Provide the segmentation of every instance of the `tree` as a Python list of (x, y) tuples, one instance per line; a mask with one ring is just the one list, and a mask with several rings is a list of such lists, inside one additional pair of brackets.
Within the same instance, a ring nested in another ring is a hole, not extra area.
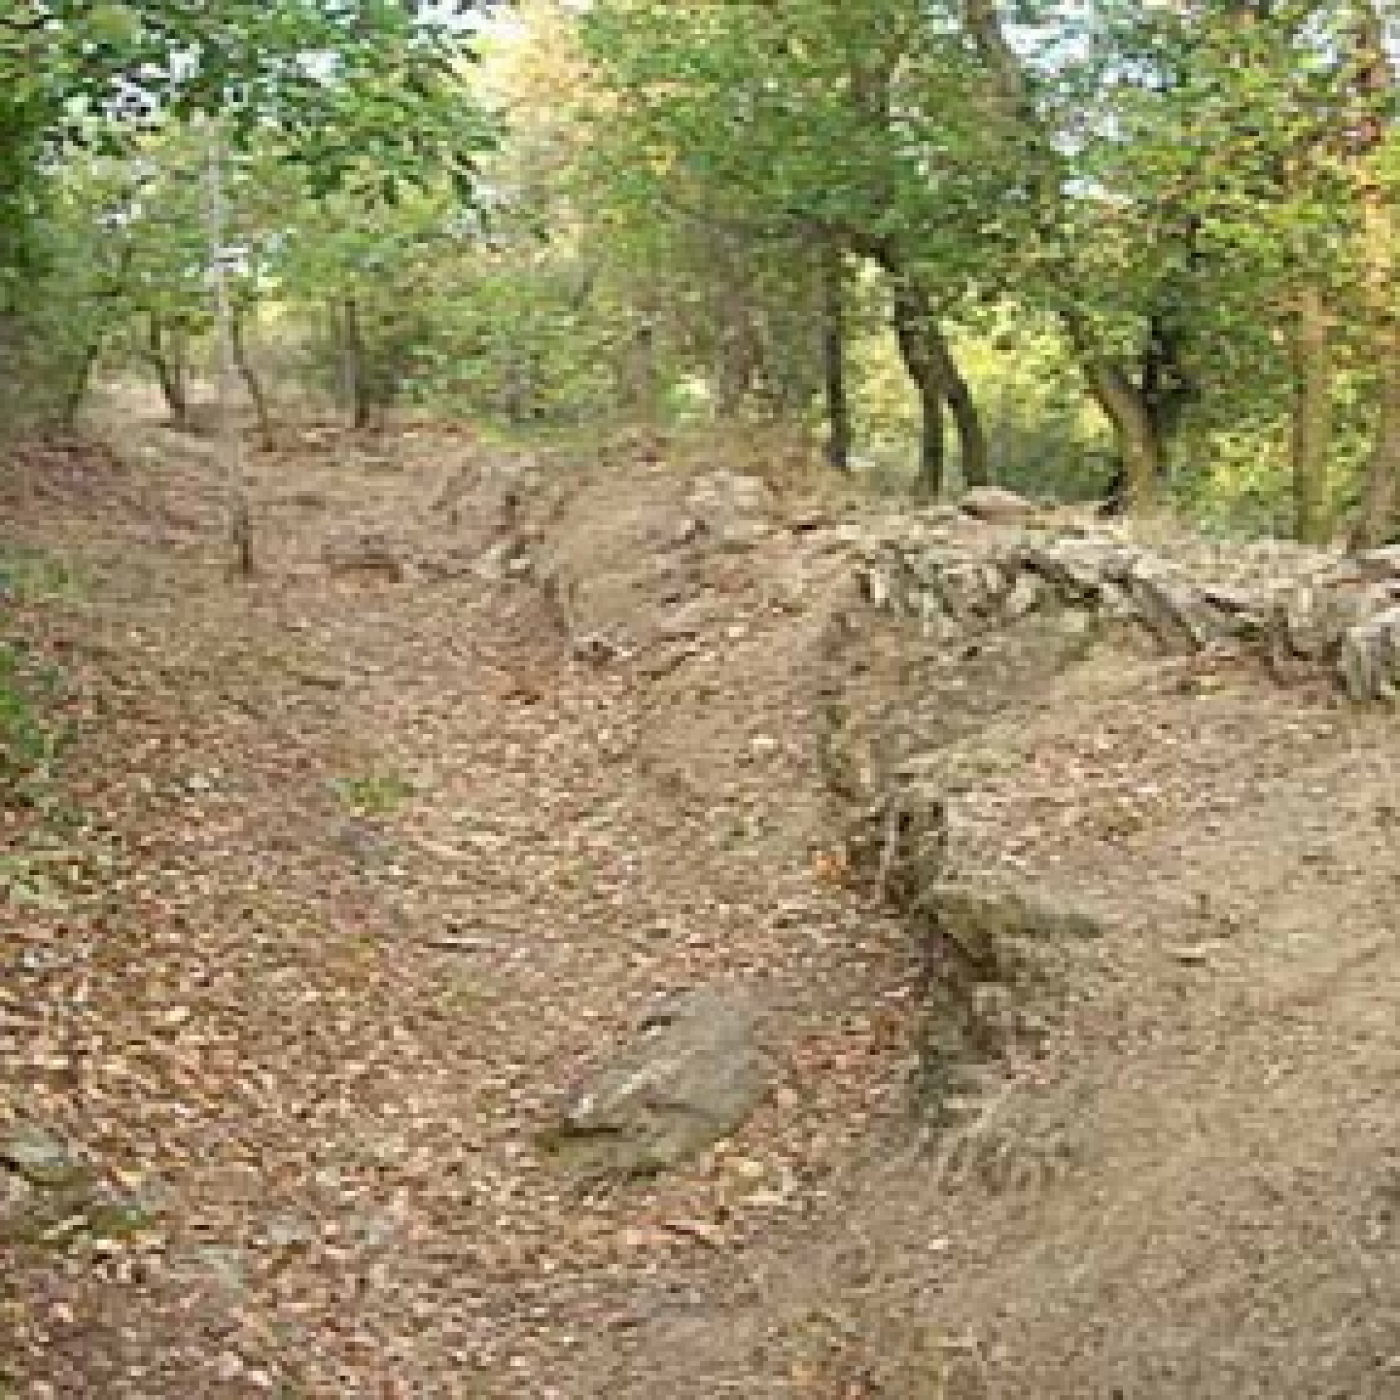
[(968, 66), (950, 31), (928, 7), (905, 0), (850, 7), (824, 0), (787, 5), (738, 4), (677, 13), (673, 7), (618, 3), (595, 6), (585, 19), (589, 48), (611, 96), (604, 137), (615, 148), (614, 179), (661, 207), (679, 210), (749, 239), (807, 243), (818, 264), (834, 246), (880, 266), (890, 280), (899, 345), (924, 407), (923, 462), (926, 488), (939, 488), (944, 404), (950, 404), (959, 430), (965, 474), (974, 480), (986, 477), (986, 447), (976, 409), (942, 327), (994, 262), (999, 233), (985, 214), (998, 177), (978, 136), (978, 115), (967, 99)]
[[(1175, 349), (1169, 337), (1158, 334), (1164, 322), (1151, 303), (1169, 298), (1140, 293), (1125, 306), (1125, 298), (1103, 295), (1136, 282), (1134, 244), (1113, 236), (1114, 207), (1097, 188), (1076, 201), (1071, 156), (1074, 147), (1059, 126), (1072, 105), (1064, 97), (1085, 92), (1084, 76), (1066, 61), (1040, 81), (1009, 40), (996, 0), (962, 0), (960, 19), (983, 70), (986, 94), (983, 106), (1008, 157), (999, 164), (1013, 176), (1011, 187), (1018, 195), (1022, 263), (1032, 275), (1034, 293), (1045, 299), (1060, 320), (1091, 394), (1112, 426), (1118, 443), (1121, 492), (1128, 505), (1141, 505), (1155, 497), (1165, 467), (1167, 415), (1174, 399), (1160, 395), (1164, 365)], [(1093, 248), (1097, 269), (1093, 282), (1082, 278), (1085, 245)], [(1103, 270), (1116, 262), (1129, 276), (1104, 280)]]
[(1395, 208), (1395, 131), (1396, 75), (1386, 44), (1384, 22), (1378, 7), (1370, 2), (1346, 5), (1346, 48), (1352, 82), (1348, 128), (1359, 211), (1363, 292), (1370, 328), (1376, 371), (1377, 414), (1369, 460), (1351, 544), (1362, 549), (1385, 542), (1400, 526), (1400, 310), (1395, 301), (1396, 246), (1400, 231)]
[[(39, 145), (90, 144), (129, 150), (135, 134), (155, 123), (192, 124), (203, 136), (209, 196), (205, 211), (206, 257), (201, 264), (216, 289), (214, 308), (227, 363), (240, 360), (237, 309), (228, 277), (226, 152), (276, 135), (283, 159), (300, 165), (312, 187), (326, 193), (368, 174), (376, 196), (389, 199), (429, 161), (465, 188), (487, 128), (473, 113), (470, 120), (455, 88), (454, 61), (464, 50), (456, 37), (407, 0), (345, 0), (332, 7), (306, 0), (228, 0), (216, 7), (191, 7), (168, 0), (141, 0), (92, 6), (83, 0), (38, 0), (22, 14), (0, 17), (0, 77), (25, 119), (0, 126), (0, 167), (20, 163)], [(226, 473), (230, 485), (232, 533), (240, 568), (252, 560), (230, 396), (224, 394)], [(177, 410), (182, 394), (167, 356), (165, 330), (153, 321), (152, 349), (169, 371), (163, 378)], [(11, 242), (20, 231), (12, 214)]]

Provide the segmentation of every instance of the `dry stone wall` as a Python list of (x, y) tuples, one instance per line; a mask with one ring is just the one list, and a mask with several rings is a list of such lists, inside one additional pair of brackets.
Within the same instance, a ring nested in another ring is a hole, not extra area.
[(1323, 671), (1356, 703), (1393, 702), (1400, 693), (1400, 547), (1350, 557), (1312, 556), (1285, 578), (1219, 581), (1203, 580), (1183, 565), (1114, 535), (1058, 534), (1035, 529), (981, 534), (936, 525), (869, 542), (858, 567), (864, 598), (877, 610), (918, 620), (927, 635), (950, 639), (1012, 623), (1039, 611), (1079, 609), (1104, 621), (1138, 630), (1164, 649), (1186, 652), (1219, 649), (1261, 655), (1282, 681)]

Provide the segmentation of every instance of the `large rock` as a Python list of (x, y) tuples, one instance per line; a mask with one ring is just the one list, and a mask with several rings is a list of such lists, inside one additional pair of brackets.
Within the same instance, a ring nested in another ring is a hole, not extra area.
[(920, 1057), (921, 1097), (932, 1122), (946, 1125), (960, 1116), (985, 1088), (986, 1070), (1037, 1040), (1042, 1030), (1045, 1004), (1061, 981), (1071, 945), (1099, 935), (1100, 925), (1084, 912), (1037, 891), (1001, 885), (985, 886), (945, 880), (924, 889), (913, 923), (927, 971), (926, 1023)]
[(1394, 699), (1400, 686), (1400, 607), (1393, 608), (1349, 629), (1343, 639), (1339, 663), (1340, 675), (1350, 698), (1359, 703)]
[(42, 1245), (48, 1248), (64, 1249), (78, 1239), (124, 1240), (145, 1231), (159, 1214), (160, 1205), (152, 1194), (117, 1195), (104, 1186), (93, 1169), (62, 1139), (35, 1124), (20, 1123), (0, 1128), (0, 1246)]
[(968, 489), (958, 503), (962, 512), (986, 523), (1021, 524), (1033, 519), (1040, 511), (1034, 502), (1011, 490), (992, 486), (981, 486)]
[(1135, 561), (1135, 556), (1115, 542), (1071, 537), (1047, 541), (1028, 540), (1020, 549), (1019, 564), (1053, 585), (1066, 601), (1091, 603), (1099, 598), (1107, 581), (1125, 581)]
[(645, 1019), (638, 1036), (618, 1057), (575, 1092), (544, 1144), (569, 1168), (585, 1178), (650, 1176), (682, 1163), (736, 1131), (766, 1093), (770, 1067), (759, 1042), (759, 1015), (754, 1001), (740, 991), (701, 989), (675, 998)]
[(1142, 622), (1164, 647), (1184, 645), (1192, 649), (1203, 649), (1229, 632), (1227, 618), (1211, 606), (1201, 591), (1179, 571), (1159, 561), (1139, 557), (1132, 567), (1126, 585)]

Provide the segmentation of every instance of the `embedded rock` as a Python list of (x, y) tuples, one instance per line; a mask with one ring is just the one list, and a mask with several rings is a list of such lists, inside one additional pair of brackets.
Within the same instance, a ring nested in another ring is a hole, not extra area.
[(769, 1064), (759, 1042), (760, 1015), (748, 996), (728, 989), (701, 989), (676, 997), (645, 1019), (636, 1038), (610, 1063), (572, 1095), (553, 1130), (546, 1134), (545, 1144), (567, 1167), (586, 1178), (650, 1176), (683, 1163), (738, 1129), (762, 1099), (769, 1081)]

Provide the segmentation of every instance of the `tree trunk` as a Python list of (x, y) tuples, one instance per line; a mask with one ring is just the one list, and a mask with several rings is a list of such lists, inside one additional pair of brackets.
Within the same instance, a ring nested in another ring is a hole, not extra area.
[(919, 395), (922, 415), (921, 489), (924, 494), (941, 494), (946, 474), (946, 452), (944, 436), (944, 409), (951, 408), (958, 434), (963, 478), (966, 485), (986, 485), (990, 479), (989, 450), (979, 411), (941, 327), (928, 292), (909, 271), (899, 249), (889, 239), (857, 242), (858, 251), (874, 259), (888, 276), (893, 296), (893, 324), (904, 365)]
[[(1125, 364), (1102, 353), (1078, 309), (1071, 303), (1060, 315), (1090, 393), (1111, 424), (1116, 437), (1119, 459), (1120, 505), (1132, 510), (1154, 500), (1165, 468), (1165, 441), (1170, 429), (1149, 373), (1139, 385)], [(1022, 61), (1007, 38), (997, 0), (961, 0), (962, 25), (986, 69), (1001, 119), (1021, 130), (1031, 159), (1027, 175), (1027, 192), (1038, 210), (1038, 220), (1049, 247), (1059, 239), (1064, 197), (1057, 152), (1036, 111), (1031, 84)], [(1068, 287), (1074, 270), (1067, 265), (1062, 271)]]
[(1361, 219), (1361, 254), (1372, 332), (1372, 359), (1377, 378), (1376, 424), (1358, 513), (1349, 544), (1357, 550), (1387, 542), (1400, 526), (1400, 315), (1395, 304), (1396, 242), (1400, 229), (1380, 172), (1374, 168), (1376, 152), (1383, 144), (1390, 122), (1388, 107), (1394, 94), (1395, 74), (1386, 46), (1384, 21), (1375, 4), (1355, 5), (1356, 112), (1352, 123), (1359, 155), (1355, 175)]
[(893, 286), (893, 320), (902, 360), (919, 396), (922, 420), (920, 466), (920, 493), (931, 498), (943, 493), (946, 475), (945, 407), (951, 410), (958, 433), (964, 483), (984, 486), (990, 479), (988, 445), (979, 412), (934, 313), (926, 292), (914, 279), (898, 271), (891, 271)]
[(1147, 332), (1138, 358), (1137, 384), (1158, 440), (1164, 474), (1169, 470), (1171, 450), (1186, 411), (1199, 394), (1198, 386), (1184, 362), (1185, 331), (1178, 321), (1180, 315), (1158, 310), (1149, 315)]
[(1152, 399), (1118, 361), (1097, 353), (1091, 341), (1091, 333), (1074, 310), (1062, 310), (1061, 318), (1088, 390), (1113, 430), (1117, 454), (1117, 471), (1109, 492), (1109, 509), (1130, 511), (1150, 506), (1157, 497), (1165, 466), (1164, 432)]
[(232, 313), (230, 331), (237, 370), (253, 407), (258, 426), (260, 442), (267, 451), (275, 447), (275, 433), (267, 397), (260, 377), (248, 354), (245, 332), (245, 308), (234, 306)]
[(183, 339), (179, 332), (169, 332), (158, 313), (153, 312), (149, 315), (146, 357), (154, 371), (170, 416), (171, 425), (181, 431), (187, 430), (190, 424), (190, 405)]
[(372, 425), (374, 413), (373, 396), (370, 385), (363, 332), (357, 299), (351, 296), (342, 300), (338, 322), (341, 358), (341, 374), (344, 403), (349, 412), (353, 428), (358, 431), (368, 430)]
[(1396, 337), (1388, 363), (1383, 369), (1379, 390), (1378, 420), (1374, 432), (1360, 507), (1349, 543), (1353, 550), (1369, 549), (1390, 542), (1400, 530), (1400, 337)]
[(920, 435), (920, 447), (916, 493), (920, 498), (931, 501), (939, 499), (946, 485), (946, 460), (945, 401), (940, 384), (921, 382), (918, 386), (921, 422)]
[(632, 411), (646, 427), (653, 431), (658, 429), (664, 415), (663, 395), (658, 353), (656, 326), (648, 319), (636, 326), (632, 339), (629, 381), (629, 395)]
[(740, 418), (753, 390), (755, 378), (755, 358), (747, 329), (730, 327), (721, 337), (715, 371), (715, 413), (721, 421), (732, 422)]
[(1305, 284), (1295, 298), (1293, 330), (1291, 340), (1292, 395), (1290, 447), (1295, 538), (1307, 544), (1327, 544), (1331, 531), (1327, 484), (1333, 422), (1333, 370), (1327, 312), (1321, 292), (1315, 285)]
[(60, 421), (63, 428), (70, 431), (74, 428), (86, 398), (94, 369), (102, 350), (103, 338), (95, 334), (85, 347), (63, 400)]
[(1149, 506), (1156, 497), (1162, 475), (1163, 461), (1162, 444), (1149, 408), (1141, 393), (1118, 365), (1087, 355), (1081, 357), (1081, 364), (1090, 392), (1113, 428), (1119, 459), (1121, 506), (1131, 511)]
[(991, 480), (989, 450), (979, 412), (945, 337), (935, 322), (929, 321), (929, 335), (931, 348), (943, 386), (943, 394), (952, 413), (958, 434), (960, 453), (960, 466), (964, 487), (977, 487), (989, 485)]
[(839, 472), (849, 473), (853, 434), (847, 370), (848, 327), (846, 301), (846, 272), (843, 255), (839, 247), (831, 246), (823, 252), (822, 279), (823, 304), (822, 333), (822, 362), (827, 435), (824, 452), (827, 463)]
[(237, 396), (239, 377), (234, 313), (225, 258), (228, 221), (223, 169), (224, 155), (224, 133), (217, 119), (208, 123), (205, 215), (219, 356), (219, 410), (221, 461), (225, 480), (229, 538), (233, 553), (232, 566), (245, 579), (253, 574), (255, 565), (242, 436), (237, 414)]
[(932, 324), (925, 298), (908, 278), (898, 277), (893, 286), (893, 324), (902, 360), (919, 397), (921, 418), (918, 494), (927, 499), (935, 499), (943, 492), (946, 472), (946, 448), (944, 426), (945, 382), (929, 338), (929, 328)]

